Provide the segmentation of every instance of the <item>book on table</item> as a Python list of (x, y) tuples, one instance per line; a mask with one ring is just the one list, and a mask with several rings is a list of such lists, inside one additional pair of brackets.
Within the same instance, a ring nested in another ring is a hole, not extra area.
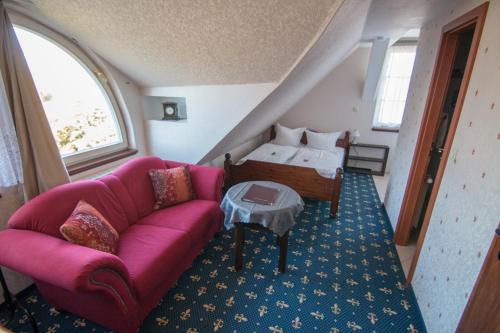
[(247, 202), (255, 203), (265, 205), (273, 205), (275, 202), (279, 194), (279, 189), (263, 186), (255, 184), (252, 184), (245, 194), (243, 196), (241, 200)]

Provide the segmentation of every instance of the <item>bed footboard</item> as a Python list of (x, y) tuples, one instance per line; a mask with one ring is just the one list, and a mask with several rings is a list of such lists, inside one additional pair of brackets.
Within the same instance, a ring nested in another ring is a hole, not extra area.
[(224, 188), (226, 192), (231, 186), (242, 182), (259, 180), (268, 181), (272, 181), (289, 186), (302, 196), (308, 198), (331, 201), (330, 212), (330, 216), (335, 216), (338, 210), (343, 172), (341, 168), (338, 168), (334, 179), (323, 177), (316, 170), (312, 168), (258, 161), (248, 160), (239, 165), (232, 164), (231, 156), (228, 152), (225, 156), (224, 169), (225, 169)]

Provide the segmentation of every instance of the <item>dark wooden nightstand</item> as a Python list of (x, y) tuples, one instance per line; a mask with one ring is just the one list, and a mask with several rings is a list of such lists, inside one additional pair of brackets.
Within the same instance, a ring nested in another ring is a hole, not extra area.
[(384, 176), (389, 152), (389, 146), (363, 143), (354, 143), (350, 145), (349, 155), (347, 157), (347, 163), (346, 170), (354, 172), (366, 173), (370, 174)]

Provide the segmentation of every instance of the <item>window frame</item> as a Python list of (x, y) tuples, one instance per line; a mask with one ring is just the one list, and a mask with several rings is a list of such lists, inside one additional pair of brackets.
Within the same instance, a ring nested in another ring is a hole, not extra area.
[(114, 114), (118, 128), (121, 134), (122, 142), (85, 151), (65, 156), (61, 156), (70, 175), (85, 171), (97, 166), (105, 164), (119, 157), (121, 158), (135, 154), (137, 150), (131, 149), (129, 136), (122, 108), (118, 100), (114, 89), (110, 83), (108, 77), (88, 52), (78, 45), (77, 40), (68, 38), (44, 25), (16, 12), (12, 13), (8, 12), (14, 26), (28, 31), (35, 34), (59, 47), (66, 52), (82, 66), (87, 71), (103, 94)]
[[(404, 38), (406, 39), (401, 39), (389, 47), (385, 58), (380, 77), (377, 90), (374, 113), (372, 121), (372, 131), (391, 132), (398, 133), (400, 129), (401, 123), (396, 126), (390, 126), (386, 124), (382, 124), (378, 122), (378, 118), (380, 113), (381, 107), (382, 87), (386, 79), (388, 68), (388, 60), (390, 56), (391, 48), (395, 46), (411, 46), (415, 47), (415, 55), (417, 50), (418, 44), (418, 39), (412, 38)], [(414, 61), (410, 75), (410, 82), (413, 75)], [(405, 106), (408, 96), (405, 101)], [(404, 116), (404, 110), (403, 113)]]

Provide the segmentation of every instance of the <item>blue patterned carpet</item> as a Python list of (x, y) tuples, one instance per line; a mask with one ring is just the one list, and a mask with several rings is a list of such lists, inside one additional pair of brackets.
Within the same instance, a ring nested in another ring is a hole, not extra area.
[[(351, 173), (346, 173), (338, 218), (330, 219), (328, 202), (308, 201), (289, 240), (288, 266), (287, 273), (279, 274), (277, 268), (279, 251), (273, 234), (247, 230), (243, 271), (237, 272), (233, 269), (234, 249), (232, 232), (223, 232), (221, 237), (213, 240), (146, 319), (139, 332), (268, 332), (273, 333), (296, 332), (368, 332), (372, 333), (401, 332), (414, 333), (426, 331), (412, 289), (404, 289), (404, 275), (392, 240), (392, 229), (379, 199), (371, 176)], [(19, 297), (37, 319), (41, 332), (107, 332), (109, 331), (86, 320), (58, 312), (45, 302), (35, 289), (31, 288)], [(17, 325), (16, 332), (31, 332), (20, 314), (16, 317)], [(0, 323), (5, 323), (5, 310), (0, 315)]]

